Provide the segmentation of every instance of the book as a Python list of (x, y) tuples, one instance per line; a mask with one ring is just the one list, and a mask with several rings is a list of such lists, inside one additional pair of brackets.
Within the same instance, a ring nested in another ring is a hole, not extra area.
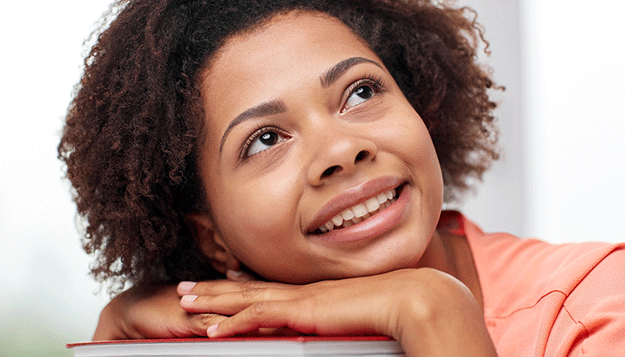
[(132, 356), (155, 356), (198, 357), (202, 356), (221, 357), (231, 356), (242, 357), (265, 357), (274, 356), (281, 357), (306, 356), (310, 357), (333, 356), (348, 357), (381, 356), (405, 356), (400, 344), (391, 338), (380, 336), (356, 336), (334, 337), (299, 336), (297, 337), (266, 337), (220, 338), (213, 339), (205, 338), (163, 339), (136, 340), (101, 341), (66, 344), (68, 348), (72, 349), (75, 357)]

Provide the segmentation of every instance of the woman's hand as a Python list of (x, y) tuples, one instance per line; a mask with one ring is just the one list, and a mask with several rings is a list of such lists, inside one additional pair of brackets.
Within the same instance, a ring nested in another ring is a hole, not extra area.
[(168, 338), (185, 337), (201, 335), (206, 336), (206, 328), (217, 321), (212, 314), (189, 314), (180, 307), (180, 298), (176, 291), (176, 286), (161, 285), (163, 286), (149, 286), (133, 287), (117, 296), (102, 310), (93, 340), (133, 339), (150, 338)]
[[(117, 296), (102, 310), (93, 340), (137, 339), (150, 338), (175, 338), (197, 336), (205, 336), (208, 327), (222, 320), (222, 316), (209, 313), (190, 314), (180, 307), (180, 296), (177, 292), (177, 285), (146, 286), (134, 286)], [(251, 280), (252, 276), (246, 273), (229, 270), (226, 276), (234, 281), (243, 282)], [(185, 282), (179, 285), (184, 286)]]
[(264, 328), (288, 328), (302, 333), (323, 335), (352, 334), (379, 334), (393, 337), (401, 343), (408, 356), (492, 356), (496, 355), (485, 325), (482, 313), (475, 299), (466, 286), (449, 275), (432, 268), (400, 270), (373, 276), (320, 282), (301, 286), (254, 281), (245, 282), (219, 281), (204, 282), (193, 285), (188, 284), (179, 286), (178, 292), (183, 295), (180, 304), (188, 313), (211, 313), (216, 315), (206, 333), (211, 337), (222, 337), (251, 332)]

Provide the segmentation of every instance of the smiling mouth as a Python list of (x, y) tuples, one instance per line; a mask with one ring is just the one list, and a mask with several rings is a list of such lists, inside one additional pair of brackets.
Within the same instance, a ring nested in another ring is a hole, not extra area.
[(402, 186), (397, 188), (388, 190), (368, 199), (361, 203), (355, 205), (344, 210), (316, 229), (311, 233), (318, 235), (327, 233), (337, 229), (346, 228), (355, 224), (359, 223), (364, 220), (385, 209), (395, 202), (401, 191)]

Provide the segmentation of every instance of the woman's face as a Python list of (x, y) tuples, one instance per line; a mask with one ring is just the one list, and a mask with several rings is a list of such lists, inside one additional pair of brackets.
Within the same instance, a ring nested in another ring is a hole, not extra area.
[[(240, 262), (269, 280), (297, 283), (374, 274), (401, 268), (418, 266), (435, 230), (442, 204), (442, 175), (433, 145), (423, 121), (407, 101), (380, 59), (339, 20), (320, 14), (298, 12), (279, 16), (255, 31), (230, 38), (203, 74), (201, 87), (208, 131), (199, 166), (211, 210), (212, 227), (216, 236)], [(200, 236), (200, 245), (209, 246), (208, 236)]]

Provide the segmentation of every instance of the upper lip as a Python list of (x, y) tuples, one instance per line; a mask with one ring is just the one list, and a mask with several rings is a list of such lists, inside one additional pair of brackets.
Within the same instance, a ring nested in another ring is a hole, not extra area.
[(341, 212), (346, 209), (362, 202), (382, 192), (398, 187), (402, 182), (400, 178), (387, 176), (367, 181), (344, 191), (323, 205), (313, 218), (306, 232), (311, 233)]

